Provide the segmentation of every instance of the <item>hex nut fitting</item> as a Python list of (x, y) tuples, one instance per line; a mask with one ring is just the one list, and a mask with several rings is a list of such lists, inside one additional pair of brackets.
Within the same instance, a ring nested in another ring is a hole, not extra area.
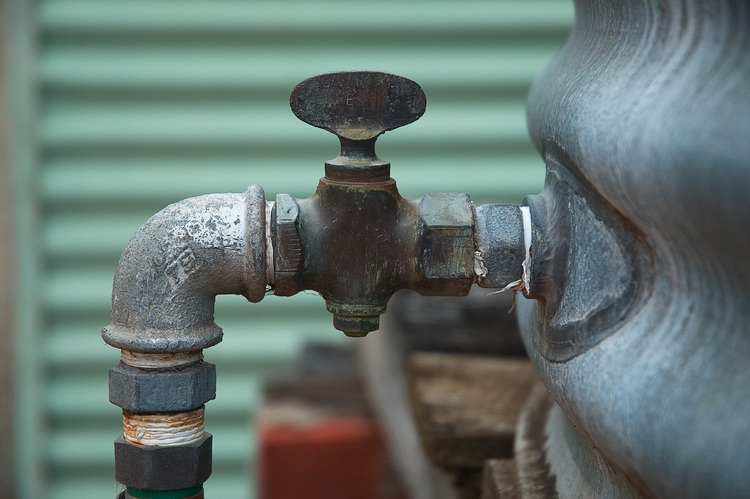
[(184, 366), (166, 369), (146, 369), (134, 367), (121, 362), (109, 370), (109, 401), (125, 410), (135, 412), (182, 412), (195, 409), (215, 398), (216, 386), (216, 376), (215, 365), (201, 361)]
[(130, 443), (120, 436), (115, 440), (115, 480), (128, 487), (158, 491), (187, 489), (203, 484), (211, 475), (212, 445), (212, 435), (205, 432), (203, 438), (195, 443), (176, 446), (146, 446)]
[(471, 201), (467, 194), (451, 193), (424, 194), (417, 202), (417, 212), (422, 231), (419, 243), (419, 265), (423, 280), (420, 293), (430, 295), (467, 295), (474, 281), (473, 263), (474, 253), (474, 218)]
[(287, 194), (280, 194), (276, 197), (273, 244), (274, 266), (274, 294), (281, 296), (291, 296), (300, 291), (298, 279), (303, 259), (302, 243), (299, 231), (299, 223), (300, 209), (295, 199)]

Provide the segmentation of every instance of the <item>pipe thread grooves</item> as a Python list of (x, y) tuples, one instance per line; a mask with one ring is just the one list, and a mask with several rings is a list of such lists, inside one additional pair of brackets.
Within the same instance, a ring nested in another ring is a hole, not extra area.
[(197, 362), (203, 359), (203, 354), (202, 350), (185, 352), (167, 353), (150, 353), (134, 352), (126, 350), (121, 350), (121, 361), (125, 364), (135, 367), (148, 369), (169, 368), (177, 367)]
[(199, 441), (204, 435), (204, 406), (192, 411), (177, 413), (161, 413), (149, 414), (133, 413), (129, 411), (123, 411), (123, 438), (132, 443), (147, 446), (173, 446), (184, 445)]

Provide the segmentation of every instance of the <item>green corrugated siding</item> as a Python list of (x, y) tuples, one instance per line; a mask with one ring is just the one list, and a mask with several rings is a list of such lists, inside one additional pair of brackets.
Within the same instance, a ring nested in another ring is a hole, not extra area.
[[(207, 192), (242, 191), (250, 183), (262, 184), (269, 199), (282, 191), (304, 198), (313, 192), (325, 161), (338, 153), (336, 137), (297, 121), (288, 108), (288, 95), (296, 83), (313, 74), (344, 69), (373, 69), (401, 74), (421, 83), (428, 97), (427, 114), (418, 122), (379, 139), (378, 155), (392, 162), (392, 172), (405, 196), (413, 198), (430, 191), (466, 191), (476, 202), (518, 200), (525, 194), (540, 191), (544, 170), (526, 135), (524, 97), (532, 80), (563, 43), (573, 17), (569, 1), (519, 2), (385, 2), (217, 1), (213, 2), (46, 0), (37, 5), (38, 35), (37, 77), (40, 85), (37, 124), (39, 158), (36, 171), (42, 214), (39, 230), (41, 277), (38, 300), (44, 317), (36, 359), (24, 369), (43, 368), (41, 418), (44, 422), (39, 459), (46, 475), (42, 495), (53, 499), (114, 497), (117, 489), (113, 479), (112, 439), (121, 431), (120, 410), (107, 402), (106, 370), (117, 362), (119, 352), (105, 345), (97, 334), (107, 322), (112, 279), (118, 256), (135, 230), (151, 215), (170, 202)], [(235, 296), (217, 299), (216, 322), (225, 329), (225, 342), (205, 352), (207, 360), (218, 364), (218, 398), (207, 405), (207, 429), (215, 435), (213, 476), (206, 485), (207, 498), (240, 499), (253, 495), (254, 436), (249, 425), (258, 404), (263, 373), (271, 366), (291, 360), (305, 339), (345, 340), (329, 326), (331, 319), (319, 297), (305, 294), (289, 299), (270, 297), (254, 306)], [(29, 480), (31, 469), (22, 465), (19, 480)]]

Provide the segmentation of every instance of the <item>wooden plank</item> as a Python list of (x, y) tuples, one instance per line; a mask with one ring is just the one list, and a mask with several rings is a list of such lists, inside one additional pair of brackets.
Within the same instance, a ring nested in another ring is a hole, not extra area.
[(409, 363), (410, 399), (424, 447), (428, 455), (436, 465), (446, 468), (481, 468), (486, 460), (493, 458), (512, 458), (513, 441), (520, 411), (538, 377), (528, 360), (481, 356), (427, 353), (412, 354)]
[(485, 462), (483, 473), (482, 499), (520, 499), (521, 495), (517, 480), (517, 471), (514, 459), (493, 459)]

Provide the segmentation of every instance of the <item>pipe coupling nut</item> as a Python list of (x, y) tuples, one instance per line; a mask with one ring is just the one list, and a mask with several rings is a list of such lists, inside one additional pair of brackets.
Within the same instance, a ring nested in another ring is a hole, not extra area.
[(473, 263), (474, 259), (474, 218), (471, 201), (467, 194), (451, 193), (437, 193), (423, 195), (417, 202), (417, 216), (422, 229), (418, 245), (420, 270), (422, 281), (419, 291), (424, 295), (457, 296), (467, 295), (474, 281)]
[(287, 194), (279, 194), (276, 199), (275, 210), (275, 227), (273, 239), (274, 271), (274, 294), (281, 296), (292, 296), (301, 290), (299, 284), (299, 275), (303, 261), (303, 251), (299, 228), (300, 209), (295, 199)]
[(184, 366), (165, 369), (147, 369), (130, 366), (121, 362), (109, 370), (109, 401), (125, 410), (135, 412), (180, 412), (195, 409), (215, 398), (216, 386), (216, 376), (215, 365), (201, 361)]
[(132, 488), (163, 491), (187, 489), (201, 485), (209, 478), (212, 470), (212, 435), (205, 432), (203, 438), (194, 443), (177, 446), (146, 446), (130, 443), (121, 436), (115, 440), (115, 481)]

